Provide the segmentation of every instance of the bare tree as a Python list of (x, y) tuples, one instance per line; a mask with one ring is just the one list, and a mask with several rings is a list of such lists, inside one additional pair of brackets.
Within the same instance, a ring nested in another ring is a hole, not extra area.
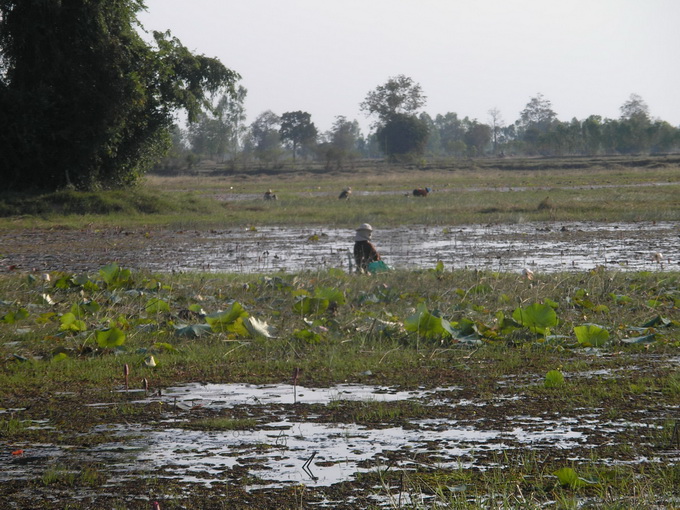
[(490, 124), (492, 132), (493, 148), (494, 155), (498, 154), (497, 153), (498, 141), (498, 136), (504, 126), (504, 121), (500, 111), (496, 106), (488, 111), (489, 116), (491, 121)]

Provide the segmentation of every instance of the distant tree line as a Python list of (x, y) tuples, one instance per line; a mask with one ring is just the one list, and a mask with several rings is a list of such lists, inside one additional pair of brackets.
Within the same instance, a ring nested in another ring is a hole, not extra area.
[[(274, 167), (286, 160), (297, 159), (320, 161), (330, 169), (351, 168), (358, 158), (386, 157), (398, 161), (424, 157), (543, 156), (598, 155), (662, 153), (680, 150), (680, 129), (664, 121), (651, 118), (647, 104), (639, 95), (633, 94), (620, 108), (621, 116), (616, 120), (593, 115), (583, 120), (559, 121), (549, 100), (539, 93), (531, 98), (514, 122), (506, 124), (498, 108), (489, 109), (487, 122), (460, 116), (452, 112), (433, 116), (421, 111), (426, 102), (422, 88), (409, 77), (399, 75), (370, 91), (359, 108), (373, 118), (370, 134), (363, 134), (357, 121), (339, 115), (329, 131), (319, 132), (308, 113), (300, 111), (283, 113), (280, 117), (271, 111), (262, 112), (249, 127), (243, 124), (246, 90), (240, 87), (237, 97), (221, 99), (219, 104), (229, 104), (231, 109), (240, 114), (215, 121), (215, 115), (206, 114), (184, 132), (184, 137), (178, 137), (174, 155), (177, 164), (206, 157), (237, 165), (259, 165)], [(226, 150), (217, 142), (223, 138), (231, 141)]]

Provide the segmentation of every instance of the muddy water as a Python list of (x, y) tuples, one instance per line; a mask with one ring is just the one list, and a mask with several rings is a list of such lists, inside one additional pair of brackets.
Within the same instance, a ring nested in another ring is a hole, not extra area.
[[(113, 260), (130, 268), (164, 272), (176, 271), (237, 272), (313, 271), (332, 267), (351, 270), (352, 230), (315, 228), (263, 227), (256, 229), (232, 229), (220, 231), (158, 231), (146, 232), (124, 231), (26, 231), (18, 233), (0, 233), (0, 253), (3, 271), (9, 266), (27, 270), (93, 271)], [(526, 266), (537, 272), (580, 271), (600, 266), (622, 270), (654, 270), (677, 269), (680, 261), (680, 227), (676, 222), (590, 223), (527, 223), (507, 225), (478, 225), (447, 227), (418, 226), (375, 230), (374, 241), (386, 262), (394, 268), (431, 268), (441, 260), (447, 269), (462, 268), (520, 271)], [(660, 263), (652, 259), (657, 251), (664, 256)]]
[[(231, 384), (191, 384), (165, 389), (162, 396), (147, 396), (142, 392), (127, 392), (130, 406), (163, 409), (152, 421), (133, 424), (122, 423), (96, 426), (89, 434), (115, 439), (86, 446), (33, 443), (19, 446), (25, 453), (0, 464), (0, 482), (37, 479), (51, 466), (98, 465), (106, 474), (106, 484), (97, 489), (97, 494), (112, 494), (142, 478), (157, 481), (162, 487), (171, 484), (216, 489), (232, 483), (241, 485), (250, 493), (299, 486), (324, 490), (342, 482), (355, 482), (364, 473), (375, 473), (390, 469), (402, 471), (488, 469), (509, 453), (558, 456), (568, 462), (588, 462), (592, 455), (605, 464), (647, 464), (680, 462), (680, 450), (658, 451), (653, 457), (633, 450), (621, 457), (610, 457), (614, 446), (629, 443), (631, 433), (643, 437), (661, 429), (666, 418), (677, 414), (677, 407), (658, 412), (635, 412), (613, 419), (606, 409), (574, 409), (569, 413), (549, 411), (511, 394), (481, 399), (462, 398), (463, 388), (451, 387), (405, 391), (382, 386), (343, 384), (328, 388), (308, 388), (286, 384), (272, 385)], [(328, 419), (327, 410), (332, 405), (348, 402), (416, 404), (428, 407), (428, 418), (357, 424), (350, 417)], [(231, 417), (250, 416), (255, 424), (245, 430), (198, 431), (186, 427), (207, 417)], [(358, 484), (352, 490), (357, 497), (372, 497), (380, 490)], [(36, 489), (25, 496), (34, 502), (52, 497)], [(84, 487), (69, 496), (72, 500), (92, 496)], [(317, 508), (336, 508), (333, 502), (319, 502)], [(52, 427), (48, 420), (34, 423), (36, 427)], [(120, 405), (101, 401), (96, 408)], [(389, 501), (375, 501), (379, 506), (390, 507)], [(23, 409), (13, 409), (12, 414), (20, 418)]]

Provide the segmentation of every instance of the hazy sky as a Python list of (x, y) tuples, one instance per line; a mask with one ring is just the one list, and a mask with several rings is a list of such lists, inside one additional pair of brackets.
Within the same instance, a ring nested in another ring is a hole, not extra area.
[(248, 123), (268, 108), (277, 114), (299, 110), (309, 112), (321, 133), (329, 129), (338, 114), (359, 121), (365, 129), (371, 121), (358, 108), (368, 92), (394, 75), (405, 74), (421, 85), (428, 100), (425, 109), (432, 116), (451, 112), (489, 123), (488, 111), (496, 106), (507, 124), (514, 122), (531, 98), (542, 92), (562, 122), (595, 114), (618, 119), (620, 106), (635, 92), (647, 102), (652, 116), (680, 127), (680, 0), (146, 0), (147, 11), (139, 15), (145, 30), (168, 30), (193, 52), (217, 58), (242, 76), (241, 84), (248, 90), (246, 104)]

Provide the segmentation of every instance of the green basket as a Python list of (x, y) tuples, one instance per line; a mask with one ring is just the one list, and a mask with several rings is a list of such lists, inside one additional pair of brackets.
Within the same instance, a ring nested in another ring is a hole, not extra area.
[(375, 261), (368, 264), (367, 268), (370, 273), (379, 273), (383, 272), (390, 271), (391, 269), (386, 263), (380, 260), (381, 261)]

